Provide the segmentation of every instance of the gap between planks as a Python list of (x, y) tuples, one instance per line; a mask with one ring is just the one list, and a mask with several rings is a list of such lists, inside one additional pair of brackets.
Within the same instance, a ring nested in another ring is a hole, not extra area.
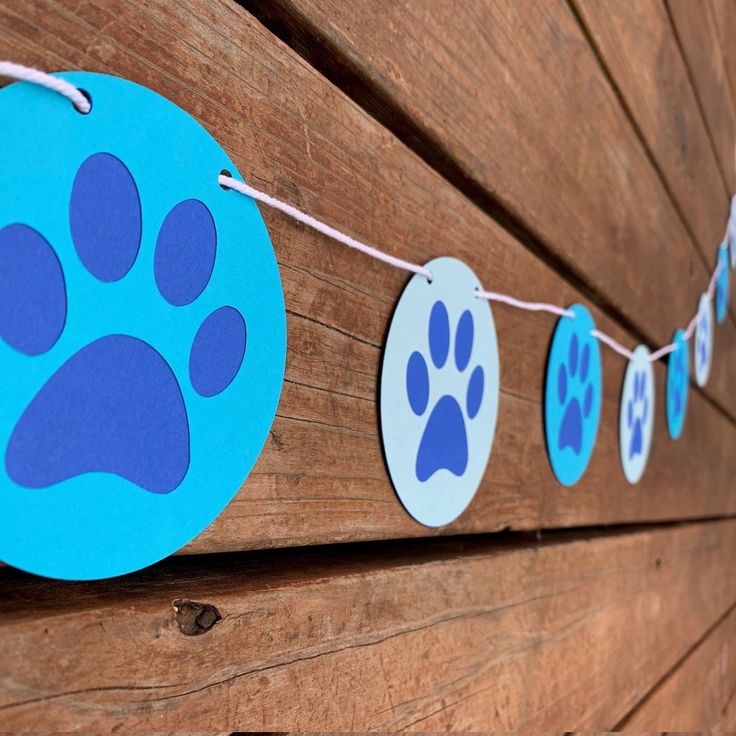
[[(174, 729), (186, 721), (194, 731), (225, 726), (259, 731), (291, 725), (296, 730), (409, 729), (474, 731), (492, 724), (496, 730), (544, 730), (551, 722), (578, 730), (611, 729), (732, 603), (734, 530), (733, 520), (573, 540), (511, 547), (477, 540), (423, 545), (421, 549), (384, 545), (382, 559), (338, 556), (311, 550), (298, 559), (291, 555), (259, 555), (267, 564), (240, 564), (233, 556), (214, 558), (195, 571), (174, 561), (131, 577), (122, 591), (102, 582), (76, 586), (75, 596), (58, 584), (37, 580), (12, 581), (3, 587), (10, 599), (0, 599), (0, 630), (12, 651), (0, 661), (0, 709), (8, 727), (39, 730), (40, 724), (93, 731), (113, 723), (130, 731)], [(184, 597), (216, 606), (222, 618), (202, 636), (188, 636), (171, 604)], [(23, 614), (14, 607), (18, 597), (34, 601), (33, 609)], [(53, 669), (44, 666), (51, 656), (58, 663)]]
[(0, 631), (4, 622), (24, 617), (26, 611), (35, 613), (40, 609), (58, 607), (66, 611), (74, 600), (98, 602), (98, 596), (116, 596), (122, 593), (143, 593), (154, 581), (159, 584), (176, 583), (207, 576), (215, 571), (237, 575), (245, 573), (280, 579), (286, 567), (304, 568), (301, 575), (310, 580), (352, 571), (371, 572), (491, 552), (510, 552), (574, 544), (579, 542), (635, 536), (655, 531), (712, 526), (735, 520), (735, 514), (682, 520), (542, 529), (534, 531), (503, 530), (498, 532), (435, 537), (406, 538), (323, 544), (281, 548), (262, 548), (237, 552), (188, 554), (171, 556), (142, 570), (121, 577), (90, 581), (67, 581), (38, 577), (0, 562), (0, 582), (4, 590), (0, 603)]

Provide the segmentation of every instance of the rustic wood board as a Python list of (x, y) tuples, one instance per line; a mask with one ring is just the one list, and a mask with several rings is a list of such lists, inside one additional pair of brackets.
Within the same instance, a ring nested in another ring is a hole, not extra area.
[(723, 619), (683, 661), (624, 722), (619, 725), (622, 730), (634, 730), (643, 732), (659, 730), (673, 731), (732, 732), (736, 729), (736, 624), (736, 610), (732, 609)]
[(667, 0), (666, 5), (686, 62), (695, 93), (698, 98), (729, 192), (733, 193), (736, 188), (735, 154), (736, 128), (736, 110), (719, 37), (714, 9), (710, 2), (692, 3), (685, 0)]
[[(617, 439), (618, 400), (625, 362), (604, 350), (604, 411), (598, 447), (584, 482), (569, 490), (558, 486), (549, 468), (543, 441), (541, 400), (547, 347), (554, 324), (553, 318), (498, 307), (494, 310), (501, 349), (502, 391), (496, 444), (484, 482), (470, 509), (454, 524), (438, 532), (419, 526), (407, 516), (395, 498), (384, 467), (377, 431), (376, 394), (380, 349), (391, 313), (405, 281), (404, 275), (332, 243), (268, 210), (264, 215), (279, 257), (288, 307), (289, 347), (286, 383), (271, 438), (247, 483), (227, 509), (186, 551), (201, 552), (384, 538), (718, 516), (735, 513), (733, 424), (697, 392), (692, 394), (688, 420), (681, 443), (670, 443), (664, 428), (663, 367), (658, 367), (657, 428), (649, 469), (639, 487), (628, 486), (619, 467)], [(364, 238), (420, 262), (445, 252), (467, 260), (484, 282), (509, 293), (524, 294), (532, 283), (535, 297), (563, 304), (581, 299), (578, 292), (436, 174), (405, 147), (236, 5), (188, 0), (179, 4), (75, 3), (68, 1), (24, 4), (22, 15), (13, 5), (0, 4), (0, 20), (9, 56), (50, 68), (88, 68), (121, 74), (155, 88), (195, 114), (217, 136), (249, 180)], [(592, 309), (599, 326), (625, 342), (633, 339), (597, 309)], [(719, 349), (717, 363), (727, 359)]]
[(729, 87), (732, 99), (736, 102), (736, 50), (733, 45), (733, 39), (736, 32), (736, 5), (730, 0), (711, 0), (710, 4), (713, 12), (714, 22), (719, 40)]
[[(301, 49), (309, 59), (336, 79), (387, 125), (399, 131), (452, 182), (511, 228), (521, 224), (530, 247), (543, 250), (610, 308), (626, 317), (652, 345), (670, 341), (675, 325), (687, 323), (714, 267), (728, 212), (728, 198), (691, 93), (687, 114), (663, 107), (662, 115), (680, 116), (687, 128), (674, 143), (683, 207), (677, 207), (568, 4), (542, 1), (445, 3), (319, 0), (240, 1)], [(735, 417), (736, 399), (730, 389), (731, 371), (722, 365), (716, 366), (707, 390)], [(736, 359), (736, 330), (731, 320), (718, 339), (727, 366)], [(686, 133), (691, 151), (676, 151)], [(668, 24), (670, 52), (678, 53)], [(688, 84), (680, 59), (681, 83)]]
[[(723, 197), (728, 197), (732, 188), (727, 187), (685, 62), (664, 3), (608, 0), (572, 0), (591, 40), (633, 120), (661, 171), (679, 211), (709, 260), (715, 260), (715, 249), (724, 232)], [(707, 34), (697, 42), (701, 49), (708, 46)], [(728, 158), (729, 170), (733, 171), (733, 144)], [(703, 11), (693, 7), (694, 14), (703, 17)], [(716, 42), (716, 49), (720, 57), (720, 49)], [(723, 125), (725, 133), (730, 126)]]
[[(609, 730), (684, 656), (690, 647), (736, 601), (736, 520), (575, 539), (562, 534), (547, 542), (507, 545), (485, 542), (389, 543), (367, 550), (273, 553), (210, 559), (200, 568), (195, 558), (180, 558), (153, 570), (106, 583), (70, 585), (39, 580), (6, 571), (0, 603), (0, 719), (9, 730), (165, 731), (187, 724), (187, 729), (300, 730), (540, 731), (550, 727)], [(221, 618), (202, 634), (190, 635), (194, 607), (181, 599), (215, 607)]]
[[(702, 84), (695, 87), (665, 3), (612, 0), (571, 0), (594, 46), (652, 157), (660, 171), (677, 209), (711, 268), (715, 265), (717, 247), (724, 235), (723, 196), (729, 199), (734, 190), (734, 127), (728, 120), (729, 99), (715, 99), (718, 70), (714, 55), (722, 62), (718, 41), (708, 33), (707, 4), (688, 4), (689, 14), (699, 18), (694, 27), (683, 17), (684, 24), (689, 26), (689, 45), (696, 46), (702, 58), (697, 65)], [(727, 152), (717, 148), (708, 128), (708, 112), (713, 121), (730, 141)], [(729, 364), (719, 366), (716, 383), (724, 392), (732, 379)], [(715, 120), (714, 106), (718, 107), (721, 119)], [(701, 100), (708, 105), (704, 110)]]

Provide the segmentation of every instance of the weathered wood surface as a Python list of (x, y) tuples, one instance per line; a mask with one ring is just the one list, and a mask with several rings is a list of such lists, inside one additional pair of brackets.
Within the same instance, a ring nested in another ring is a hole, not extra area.
[(624, 730), (649, 731), (687, 731), (736, 732), (736, 610), (732, 609), (724, 618), (684, 660), (620, 726)]
[[(716, 261), (716, 247), (725, 235), (722, 217), (724, 197), (728, 200), (733, 192), (736, 131), (730, 118), (730, 94), (718, 86), (719, 73), (723, 79), (722, 58), (718, 41), (710, 31), (707, 18), (710, 8), (707, 3), (683, 3), (688, 11), (672, 3), (673, 19), (664, 2), (637, 2), (633, 0), (571, 0), (605, 68), (662, 176), (678, 212), (711, 269)], [(730, 365), (726, 362), (714, 377), (718, 392), (725, 391), (732, 380)], [(702, 83), (695, 86), (687, 61), (692, 61)], [(708, 124), (710, 118), (720, 135), (717, 143), (710, 134)], [(692, 51), (686, 59), (682, 39)], [(672, 24), (678, 16), (681, 35)], [(726, 138), (729, 142), (725, 151), (723, 142)], [(715, 57), (722, 63), (719, 70)]]
[[(736, 191), (735, 151), (736, 131), (736, 110), (718, 30), (718, 22), (711, 2), (693, 3), (686, 0), (667, 0), (666, 5), (687, 65), (694, 91), (699, 101), (729, 192)], [(729, 45), (734, 43), (731, 37)]]
[(720, 43), (720, 47), (723, 58), (728, 84), (732, 98), (736, 103), (736, 50), (733, 44), (734, 33), (736, 33), (736, 5), (730, 0), (711, 0), (710, 5), (713, 12), (714, 23)]
[[(604, 348), (604, 407), (598, 445), (585, 479), (571, 490), (558, 486), (547, 464), (542, 423), (544, 368), (554, 318), (493, 307), (501, 351), (501, 399), (494, 452), (479, 494), (459, 521), (438, 532), (412, 523), (394, 496), (381, 456), (376, 410), (379, 350), (406, 276), (324, 239), (277, 214), (264, 210), (284, 279), (289, 331), (286, 383), (271, 437), (249, 480), (219, 519), (184, 551), (200, 553), (418, 536), (686, 520), (691, 523), (594, 532), (574, 531), (456, 541), (423, 540), (172, 559), (144, 573), (95, 584), (61, 584), (0, 569), (0, 728), (40, 731), (413, 730), (733, 728), (735, 724), (733, 647), (736, 594), (736, 521), (708, 519), (736, 515), (734, 432), (736, 337), (733, 321), (717, 330), (714, 375), (705, 392), (693, 391), (684, 436), (677, 444), (667, 438), (664, 415), (664, 366), (657, 365), (657, 412), (651, 461), (641, 485), (628, 486), (619, 466), (617, 424), (624, 361)], [(279, 41), (245, 10), (229, 0), (135, 3), (118, 0), (0, 0), (2, 55), (46, 68), (83, 68), (121, 75), (150, 86), (191, 112), (218, 138), (248, 180), (351, 233), (417, 262), (448, 253), (466, 260), (490, 289), (557, 303), (590, 302), (597, 325), (624, 342), (668, 340), (672, 326), (689, 318), (724, 226), (734, 167), (726, 158), (733, 108), (716, 105), (719, 95), (734, 97), (736, 65), (727, 29), (736, 23), (733, 4), (712, 0), (710, 21), (679, 0), (660, 5), (509, 3), (441, 4), (281, 0), (269, 5), (242, 1), (299, 49), (305, 59)], [(697, 41), (717, 35), (726, 61)], [(345, 94), (320, 75), (320, 68), (345, 86)]]
[[(243, 0), (244, 5), (305, 50), (305, 55), (352, 90), (358, 99), (408, 140), (447, 177), (503, 222), (522, 223), (528, 244), (564, 264), (569, 276), (582, 279), (598, 301), (623, 315), (654, 345), (670, 341), (674, 325), (687, 323), (715, 265), (716, 250), (725, 230), (729, 202), (696, 112), (669, 108), (660, 113), (678, 119), (694, 150), (676, 153), (675, 164), (684, 167), (677, 176), (685, 211), (677, 207), (604, 72), (568, 3), (545, 1), (447, 3), (320, 0)], [(736, 417), (736, 398), (730, 388), (731, 371), (719, 364), (706, 390)], [(732, 321), (719, 335), (719, 350), (727, 365), (736, 360), (736, 330)], [(670, 31), (671, 50), (677, 51)]]
[[(692, 394), (684, 437), (676, 444), (667, 439), (663, 411), (664, 369), (658, 366), (657, 423), (652, 458), (643, 482), (634, 489), (626, 483), (619, 465), (617, 440), (618, 402), (625, 362), (604, 349), (604, 411), (597, 449), (585, 479), (573, 489), (560, 488), (549, 469), (543, 438), (541, 403), (546, 355), (554, 319), (497, 306), (494, 310), (501, 349), (502, 390), (497, 435), (486, 477), (470, 509), (455, 523), (437, 533), (411, 521), (396, 500), (384, 467), (377, 431), (376, 392), (380, 349), (392, 309), (405, 281), (404, 275), (332, 243), (268, 210), (265, 216), (280, 261), (289, 313), (289, 347), (285, 388), (271, 438), (247, 483), (224, 513), (187, 550), (202, 552), (365, 539), (720, 516), (735, 513), (733, 424), (697, 392)], [(385, 130), (237, 6), (191, 0), (177, 4), (77, 3), (71, 1), (0, 5), (0, 21), (8, 56), (49, 68), (84, 68), (120, 74), (155, 88), (197, 116), (215, 134), (248, 179), (340, 227), (419, 262), (449, 252), (467, 261), (487, 284), (507, 293), (527, 295), (531, 283), (534, 297), (563, 304), (582, 299), (573, 287), (442, 179)], [(634, 339), (593, 307), (598, 326), (626, 342)], [(722, 329), (717, 332), (717, 364), (724, 363)], [(647, 308), (647, 294), (639, 295), (640, 307)], [(627, 281), (629, 265), (618, 277)], [(687, 273), (689, 259), (678, 264)]]
[[(709, 262), (715, 258), (715, 249), (724, 232), (723, 212), (724, 202), (731, 190), (726, 186), (716, 153), (684, 59), (664, 2), (637, 2), (633, 0), (572, 0), (582, 22), (633, 121), (660, 170), (682, 217), (699, 243)], [(727, 164), (731, 180), (733, 176), (733, 132)], [(707, 36), (699, 38), (698, 45), (703, 48), (708, 46)], [(693, 15), (703, 16), (706, 3), (702, 4)], [(723, 125), (722, 130), (727, 133), (730, 126)]]
[[(111, 582), (71, 585), (39, 580), (6, 571), (0, 603), (0, 719), (8, 730), (164, 731), (186, 724), (187, 730), (225, 729), (250, 730), (488, 730), (611, 729), (687, 652), (690, 647), (736, 601), (736, 521), (724, 521), (569, 540), (563, 533), (548, 542), (508, 545), (486, 542), (390, 543), (371, 550), (266, 552), (249, 557), (211, 558), (199, 569), (194, 558), (181, 558), (156, 569)], [(200, 635), (185, 635), (193, 622), (182, 599), (216, 607), (221, 619)]]

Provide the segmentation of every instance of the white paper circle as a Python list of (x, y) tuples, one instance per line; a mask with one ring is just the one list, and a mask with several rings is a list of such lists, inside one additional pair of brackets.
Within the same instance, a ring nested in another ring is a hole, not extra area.
[(696, 383), (702, 387), (707, 383), (712, 365), (714, 321), (712, 301), (704, 294), (700, 297), (696, 324), (694, 350), (693, 348)]
[(404, 507), (413, 518), (426, 526), (437, 527), (450, 523), (462, 513), (476, 493), (488, 462), (495, 431), (499, 392), (499, 363), (496, 331), (489, 303), (474, 296), (481, 282), (462, 261), (442, 256), (425, 265), (434, 274), (431, 283), (422, 275), (412, 277), (402, 294), (393, 316), (385, 346), (380, 385), (381, 432), (386, 460), (393, 485)]
[(619, 418), (619, 432), (620, 456), (625, 478), (634, 485), (640, 480), (647, 463), (651, 446), (654, 422), (655, 400), (654, 373), (652, 364), (647, 358), (651, 352), (644, 346), (638, 346), (634, 351), (634, 359), (629, 362), (625, 374), (622, 391)]

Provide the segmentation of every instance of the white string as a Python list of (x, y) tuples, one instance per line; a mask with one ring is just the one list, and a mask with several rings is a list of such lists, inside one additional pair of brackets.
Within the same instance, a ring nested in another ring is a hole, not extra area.
[[(420, 265), (398, 258), (359, 241), (277, 198), (224, 174), (220, 174), (217, 179), (220, 185), (256, 200), (291, 217), (334, 240), (362, 252), (387, 264), (426, 277), (431, 283), (432, 275), (430, 270)], [(66, 81), (35, 68), (25, 66), (8, 61), (0, 61), (0, 75), (36, 84), (56, 92), (69, 99), (78, 111), (85, 114), (91, 110), (91, 104), (81, 90)], [(543, 311), (562, 317), (575, 318), (574, 312), (549, 303), (524, 301), (505, 294), (477, 289), (474, 297), (498, 302), (527, 311)], [(634, 361), (634, 353), (609, 335), (597, 329), (593, 329), (590, 334), (628, 360)], [(670, 343), (649, 354), (646, 359), (652, 363), (678, 349), (678, 343)], [(709, 301), (714, 298), (718, 276), (723, 265), (719, 259), (710, 280), (706, 294)], [(690, 340), (697, 325), (697, 312), (684, 332), (685, 340)]]
[(388, 264), (424, 276), (431, 282), (432, 278), (431, 271), (422, 266), (390, 255), (357, 240), (345, 234), (288, 204), (229, 176), (221, 174), (217, 177), (220, 185), (246, 195), (286, 214), (331, 238)]
[(649, 362), (655, 362), (661, 358), (677, 350), (679, 346), (677, 343), (671, 343), (666, 345), (651, 353), (647, 358)]
[(476, 298), (482, 298), (491, 301), (501, 302), (517, 308), (529, 311), (541, 311), (548, 312), (563, 317), (575, 318), (575, 314), (570, 310), (562, 308), (552, 304), (540, 302), (531, 302), (520, 300), (510, 296), (495, 292), (480, 290), (476, 290), (475, 294)]
[(622, 356), (631, 361), (634, 361), (634, 353), (610, 336), (597, 329), (592, 329), (590, 334)]
[[(224, 174), (220, 174), (218, 178), (220, 185), (251, 197), (298, 220), (318, 231), (348, 246), (359, 250), (390, 265), (423, 275), (431, 281), (433, 276), (429, 270), (419, 265), (397, 258), (365, 244), (306, 214), (292, 206), (255, 188)], [(574, 318), (575, 314), (570, 310), (549, 303), (524, 301), (502, 293), (476, 289), (474, 297), (498, 302), (527, 311), (543, 311), (562, 317)], [(592, 329), (590, 334), (629, 361), (635, 361), (634, 353), (612, 337), (598, 329)], [(678, 343), (669, 343), (650, 353), (645, 359), (649, 362), (655, 362), (678, 349)], [(714, 298), (717, 278), (722, 264), (718, 261), (710, 280), (706, 295), (710, 301)], [(685, 339), (689, 340), (692, 336), (697, 319), (697, 313), (685, 332)]]
[[(591, 334), (599, 339), (620, 354), (630, 360), (634, 360), (634, 354), (614, 339), (598, 330), (592, 330)], [(654, 362), (678, 349), (678, 343), (672, 342), (649, 354), (646, 359), (649, 362)], [(712, 275), (705, 295), (708, 301), (712, 301), (715, 295), (716, 285), (718, 276), (723, 265), (719, 259)], [(696, 327), (699, 311), (698, 311), (691, 320), (684, 332), (684, 340), (689, 341), (692, 337)]]
[(75, 108), (81, 113), (86, 114), (90, 112), (91, 106), (89, 100), (78, 88), (62, 79), (51, 75), (34, 68), (25, 66), (8, 61), (0, 61), (0, 75), (35, 84), (59, 93), (71, 101)]
[(719, 258), (710, 280), (707, 291), (707, 296), (709, 300), (713, 299), (715, 295), (716, 285), (718, 276), (723, 265)]
[(684, 340), (689, 341), (692, 337), (696, 327), (699, 314), (697, 312), (691, 320), (688, 326), (684, 332)]

